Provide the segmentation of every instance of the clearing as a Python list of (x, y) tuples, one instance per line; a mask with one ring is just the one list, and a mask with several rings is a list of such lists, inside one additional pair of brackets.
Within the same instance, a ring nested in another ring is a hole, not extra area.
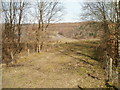
[(53, 49), (46, 52), (36, 53), (34, 53), (30, 55), (20, 59), (19, 66), (6, 68), (6, 67), (3, 66), (2, 77), (3, 75), (3, 88), (78, 88), (78, 86), (82, 88), (101, 88), (105, 87), (104, 78), (105, 80), (105, 74), (104, 69), (101, 68), (101, 63), (97, 61), (94, 57), (94, 49), (98, 44), (99, 41), (97, 40), (81, 40), (79, 41), (73, 41), (64, 43), (60, 43), (54, 48)]

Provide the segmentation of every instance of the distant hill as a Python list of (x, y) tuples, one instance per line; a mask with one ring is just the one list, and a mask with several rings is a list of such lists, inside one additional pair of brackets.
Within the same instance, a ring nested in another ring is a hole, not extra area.
[[(99, 24), (98, 22), (96, 25), (96, 22), (77, 22), (79, 23), (75, 22), (77, 23), (58, 23), (50, 24), (46, 31), (48, 36), (49, 34), (50, 36), (55, 34), (59, 34), (64, 36), (64, 37), (76, 39), (83, 39), (94, 38), (98, 38), (100, 37), (102, 33), (100, 29), (97, 24)], [(25, 42), (33, 41), (31, 42), (35, 41), (36, 37), (36, 31), (38, 28), (38, 24), (26, 24), (22, 25), (22, 31), (21, 29), (22, 36), (21, 34), (21, 39), (24, 43)]]
[(77, 39), (81, 39), (94, 38), (99, 38), (101, 36), (102, 32), (103, 31), (99, 29), (102, 29), (98, 27), (98, 24), (100, 23), (92, 22), (81, 22), (77, 23), (63, 23), (51, 24), (49, 28), (47, 29), (51, 31), (56, 31), (60, 34), (66, 37)]

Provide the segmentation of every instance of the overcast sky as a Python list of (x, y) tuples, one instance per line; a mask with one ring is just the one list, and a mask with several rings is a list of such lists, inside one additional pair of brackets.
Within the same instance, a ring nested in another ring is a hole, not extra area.
[(65, 11), (63, 18), (64, 19), (60, 22), (79, 22), (79, 18), (78, 18), (81, 12), (82, 12), (80, 3), (83, 4), (80, 2), (63, 2), (63, 5), (65, 8), (64, 12)]
[[(61, 1), (63, 4), (64, 9), (65, 7), (64, 12), (64, 14), (62, 20), (58, 22), (79, 22), (83, 20), (79, 20), (81, 19), (79, 17), (80, 13), (82, 13), (81, 4), (83, 4), (83, 2), (89, 1), (87, 0), (72, 0), (74, 1), (70, 0), (55, 0), (57, 1)], [(94, 2), (97, 0), (90, 0), (91, 2), (95, 1)], [(32, 1), (33, 4), (35, 2), (32, 0), (30, 2)], [(0, 24), (2, 22), (0, 18)], [(29, 20), (29, 15), (28, 17), (28, 22)], [(34, 21), (34, 19), (31, 20)], [(1, 14), (0, 17), (1, 19)], [(109, 0), (105, 0), (107, 1)], [(101, 0), (101, 1), (102, 1), (103, 0)], [(0, 4), (0, 6), (1, 6), (1, 5)], [(31, 12), (31, 11), (30, 10), (30, 12)]]
[[(63, 17), (61, 21), (58, 21), (62, 23), (63, 22), (78, 22), (82, 21), (78, 19), (80, 18), (78, 18), (82, 10), (81, 9), (81, 5), (79, 4), (83, 2), (81, 2), (73, 1), (75, 2), (71, 1), (73, 2), (69, 1), (65, 1), (61, 3), (63, 3), (64, 10), (64, 14)], [(27, 19), (28, 21), (29, 23), (29, 18)], [(34, 20), (33, 18), (32, 21)], [(1, 24), (1, 19), (0, 22)], [(28, 17), (29, 17), (29, 16), (28, 15)]]

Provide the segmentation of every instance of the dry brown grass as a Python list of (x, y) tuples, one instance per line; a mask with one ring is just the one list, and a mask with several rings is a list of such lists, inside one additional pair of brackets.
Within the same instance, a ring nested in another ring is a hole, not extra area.
[(19, 63), (21, 66), (7, 68), (3, 67), (3, 87), (6, 88), (76, 88), (79, 86), (78, 85), (83, 88), (100, 88), (105, 87), (104, 80), (105, 76), (104, 74), (104, 70), (100, 67), (100, 63), (93, 58), (93, 48), (97, 45), (97, 41), (87, 41), (81, 40), (83, 41), (73, 42), (68, 42), (67, 44), (59, 43), (58, 47), (54, 48), (51, 50), (47, 52), (42, 52), (38, 54), (33, 54), (27, 57), (25, 57), (20, 60), (21, 62)]

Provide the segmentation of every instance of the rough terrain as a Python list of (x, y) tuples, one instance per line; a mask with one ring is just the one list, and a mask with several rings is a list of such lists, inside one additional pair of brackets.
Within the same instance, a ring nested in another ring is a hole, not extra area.
[(73, 43), (71, 40), (71, 42), (59, 43), (56, 47), (51, 50), (47, 51), (48, 52), (32, 53), (31, 55), (24, 57), (20, 59), (18, 65), (14, 67), (10, 67), (8, 68), (4, 66), (3, 67), (2, 75), (3, 77), (3, 88), (78, 88), (78, 86), (82, 88), (100, 88), (105, 87), (104, 79), (105, 75), (105, 74), (104, 70), (100, 67), (101, 65), (94, 57), (94, 49), (98, 44), (98, 40), (88, 40), (74, 41), (73, 39)]

